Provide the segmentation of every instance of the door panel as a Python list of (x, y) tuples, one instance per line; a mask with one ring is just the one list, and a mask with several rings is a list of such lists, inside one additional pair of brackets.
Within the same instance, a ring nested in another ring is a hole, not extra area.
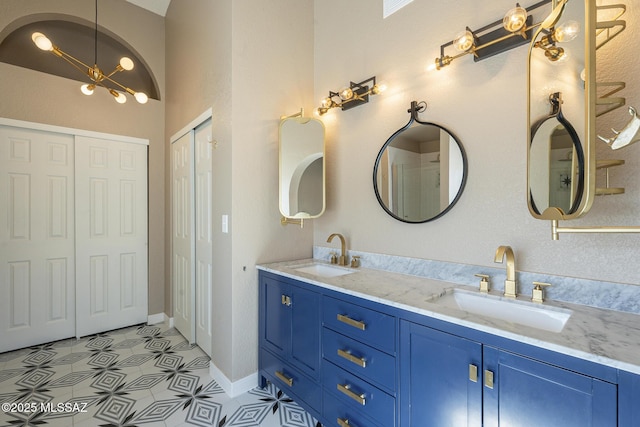
[(485, 369), (493, 373), (493, 388), (484, 387), (484, 425), (490, 427), (517, 425), (523, 427), (534, 427), (552, 425), (571, 427), (607, 427), (617, 425), (617, 387), (613, 384), (608, 383), (551, 365), (497, 349), (485, 346), (484, 351)]
[(213, 259), (212, 222), (213, 195), (212, 190), (212, 170), (211, 121), (210, 119), (195, 129), (195, 145), (194, 149), (195, 175), (195, 251), (196, 273), (195, 281), (196, 297), (196, 342), (207, 354), (211, 356), (212, 334), (212, 324), (211, 311)]
[(147, 321), (148, 298), (147, 246), (147, 147), (144, 145), (84, 137), (76, 137), (75, 151), (76, 165), (75, 185), (76, 189), (76, 271), (77, 337)]
[(74, 187), (73, 152), (74, 142), (71, 136), (4, 126), (0, 126), (0, 225), (0, 273), (0, 294), (6, 296), (0, 299), (0, 352), (74, 336), (75, 332), (75, 310), (74, 299), (75, 268), (74, 255)]
[(425, 425), (460, 427), (464, 426), (473, 427), (482, 425), (482, 387), (481, 383), (482, 347), (479, 343), (409, 322), (401, 321), (401, 360), (400, 385), (401, 425), (421, 427)]
[(193, 164), (191, 148), (191, 133), (187, 133), (171, 145), (171, 151), (172, 237), (172, 281), (174, 317), (175, 326), (190, 343), (195, 342), (195, 323), (193, 319), (193, 309), (195, 297), (192, 287), (192, 279), (194, 278), (193, 263), (194, 249), (192, 241), (193, 232), (192, 209), (191, 177)]

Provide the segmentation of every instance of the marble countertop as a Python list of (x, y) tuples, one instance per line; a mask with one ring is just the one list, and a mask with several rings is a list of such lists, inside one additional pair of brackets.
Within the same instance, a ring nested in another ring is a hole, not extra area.
[[(362, 268), (354, 269), (357, 273), (333, 277), (323, 277), (298, 271), (294, 268), (313, 263), (330, 265), (313, 259), (305, 259), (259, 265), (258, 269), (387, 305), (517, 341), (637, 374), (640, 374), (640, 315), (574, 304), (545, 300), (543, 306), (570, 309), (573, 313), (560, 333), (554, 333), (445, 307), (434, 303), (433, 296), (452, 288), (472, 290), (471, 287), (444, 281), (378, 270)], [(523, 301), (530, 300), (525, 296), (518, 296)]]

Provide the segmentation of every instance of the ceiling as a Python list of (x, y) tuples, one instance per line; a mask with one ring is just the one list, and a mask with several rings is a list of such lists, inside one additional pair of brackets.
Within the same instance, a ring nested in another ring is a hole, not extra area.
[(136, 5), (164, 17), (166, 13), (171, 0), (127, 0), (128, 2)]

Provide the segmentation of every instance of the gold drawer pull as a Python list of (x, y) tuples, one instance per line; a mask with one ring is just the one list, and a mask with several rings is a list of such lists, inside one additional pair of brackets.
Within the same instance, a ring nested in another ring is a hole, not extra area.
[(288, 377), (284, 374), (282, 372), (276, 371), (275, 374), (278, 378), (290, 387), (294, 386), (293, 385), (293, 378)]
[(345, 315), (338, 314), (337, 316), (337, 320), (344, 323), (363, 331), (366, 329), (366, 324), (360, 321), (355, 320)]
[(351, 386), (347, 384), (348, 385), (337, 384), (337, 389), (344, 394), (354, 400), (360, 404), (364, 406), (366, 403), (365, 397), (366, 395), (364, 394), (358, 395), (352, 391), (351, 390)]
[(367, 367), (366, 366), (366, 360), (363, 358), (359, 358), (344, 350), (338, 349), (337, 352), (338, 356), (339, 356), (363, 368)]
[(493, 389), (494, 387), (494, 374), (492, 371), (486, 370), (485, 371), (485, 379), (484, 384), (486, 388)]
[(469, 364), (469, 380), (475, 383), (476, 382), (478, 381), (478, 368), (477, 366), (473, 364)]
[(348, 419), (337, 418), (337, 422), (339, 426), (340, 427), (355, 427), (355, 425), (351, 424), (350, 423)]

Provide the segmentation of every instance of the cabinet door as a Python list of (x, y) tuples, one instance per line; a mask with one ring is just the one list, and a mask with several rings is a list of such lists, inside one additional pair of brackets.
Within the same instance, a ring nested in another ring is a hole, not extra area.
[(459, 427), (463, 426), (474, 427), (482, 425), (482, 389), (480, 379), (480, 371), (482, 364), (482, 344), (405, 321), (401, 322), (400, 376), (400, 425), (405, 426), (423, 427), (429, 425), (447, 427)]
[[(530, 427), (549, 426), (578, 427), (612, 427), (617, 425), (617, 387), (613, 384), (605, 382), (570, 371), (490, 347), (484, 347), (485, 378), (484, 397), (484, 427), (509, 426)], [(489, 375), (493, 375), (493, 386), (487, 379)]]
[(262, 321), (261, 339), (265, 347), (281, 357), (286, 359), (290, 351), (291, 323), (291, 310), (287, 307), (288, 301), (285, 297), (289, 297), (288, 286), (276, 280), (269, 278), (261, 278), (262, 294), (262, 299), (260, 303), (265, 312)]
[(317, 293), (293, 286), (291, 286), (290, 291), (291, 331), (291, 358), (294, 363), (306, 372), (312, 374), (316, 379), (319, 368), (321, 355), (320, 348), (320, 297)]

